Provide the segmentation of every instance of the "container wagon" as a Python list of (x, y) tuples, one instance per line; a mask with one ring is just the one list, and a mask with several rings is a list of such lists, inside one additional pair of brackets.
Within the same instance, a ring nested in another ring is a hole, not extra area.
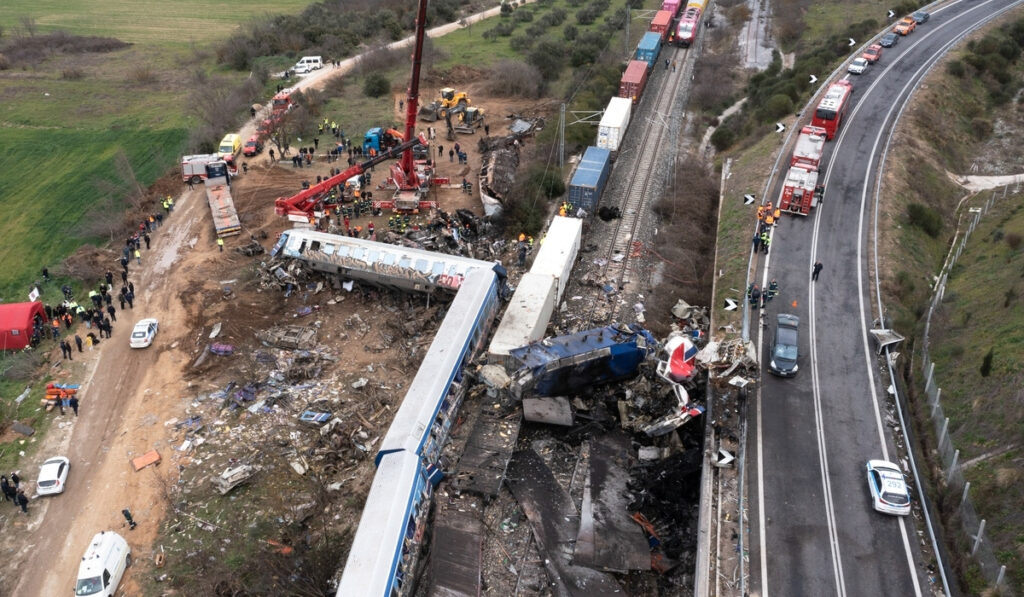
[(671, 29), (673, 15), (671, 12), (662, 10), (656, 13), (649, 27), (649, 31), (652, 32), (658, 33), (662, 42), (664, 42)]
[[(510, 351), (527, 345), (545, 337), (547, 326), (558, 302), (558, 292), (555, 278), (549, 274), (535, 273), (531, 271), (522, 276), (489, 346), (488, 353), (490, 361), (504, 366), (510, 371), (515, 369), (515, 360), (510, 358)], [(540, 261), (535, 260), (535, 265)]]
[(703, 13), (706, 9), (708, 0), (687, 0), (685, 7), (688, 8), (695, 8), (699, 9)]
[(678, 15), (681, 8), (683, 4), (681, 0), (664, 0), (660, 10), (665, 11), (670, 11), (674, 18)]
[(634, 104), (640, 101), (646, 84), (648, 76), (648, 63), (642, 60), (633, 60), (629, 62), (620, 82), (618, 93), (618, 97), (631, 99)]
[(649, 68), (653, 68), (659, 56), (661, 47), (661, 38), (658, 33), (648, 32), (641, 38), (636, 51), (636, 59), (646, 62)]
[[(617, 152), (624, 140), (625, 132), (630, 121), (633, 102), (627, 97), (615, 97), (610, 99), (599, 124), (597, 133), (596, 146), (602, 149), (606, 149), (612, 152)], [(642, 68), (645, 63), (637, 62)]]
[(569, 201), (574, 207), (583, 209), (592, 214), (596, 209), (611, 169), (611, 154), (609, 150), (591, 146), (587, 149), (570, 182), (568, 195)]
[(545, 236), (545, 240), (538, 252), (530, 271), (536, 273), (550, 275), (554, 277), (556, 284), (556, 305), (561, 302), (580, 248), (582, 236), (582, 220), (577, 218), (556, 216), (553, 220)]

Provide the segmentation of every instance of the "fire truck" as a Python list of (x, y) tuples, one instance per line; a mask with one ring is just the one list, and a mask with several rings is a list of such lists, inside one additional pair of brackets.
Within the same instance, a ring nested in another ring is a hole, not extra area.
[(817, 184), (820, 164), (828, 131), (819, 127), (809, 125), (802, 128), (790, 160), (790, 167), (785, 178), (778, 205), (780, 210), (789, 214), (806, 216), (814, 206), (821, 202), (824, 190), (823, 186)]

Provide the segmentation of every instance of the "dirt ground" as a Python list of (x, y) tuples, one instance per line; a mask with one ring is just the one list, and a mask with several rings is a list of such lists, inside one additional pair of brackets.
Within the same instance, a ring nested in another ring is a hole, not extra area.
[[(93, 533), (111, 528), (128, 538), (140, 572), (150, 571), (155, 539), (167, 505), (163, 493), (168, 479), (174, 480), (184, 457), (175, 452), (182, 433), (169, 423), (184, 419), (196, 394), (231, 381), (238, 368), (221, 364), (204, 370), (200, 376), (189, 372), (190, 365), (207, 343), (206, 336), (216, 322), (222, 325), (217, 341), (245, 347), (257, 346), (254, 332), (292, 317), (297, 300), (285, 301), (280, 292), (258, 290), (249, 267), (262, 257), (245, 257), (232, 250), (253, 235), (265, 233), (264, 248), (292, 223), (273, 214), (273, 200), (299, 191), (303, 180), (312, 181), (345, 163), (315, 162), (312, 167), (299, 169), (284, 161), (271, 166), (266, 154), (245, 160), (250, 170), (236, 180), (233, 193), (244, 234), (227, 239), (224, 253), (217, 251), (202, 187), (178, 194), (175, 210), (153, 235), (152, 250), (143, 250), (142, 264), (129, 265), (129, 279), (137, 285), (135, 309), (120, 314), (112, 339), (53, 368), (54, 378), (82, 384), (80, 416), (53, 414), (62, 419), (43, 441), (39, 461), (54, 454), (67, 454), (72, 464), (65, 494), (31, 501), (27, 518), (5, 509), (2, 517), (8, 531), (0, 541), (0, 551), (4, 556), (0, 576), (16, 595), (57, 595), (74, 585), (78, 561)], [(328, 326), (320, 333), (328, 349), (346, 355), (346, 370), (359, 370), (369, 364), (395, 362), (401, 354), (371, 354), (347, 345), (338, 329), (345, 319), (319, 316)], [(458, 140), (470, 156), (468, 166), (438, 159), (436, 175), (474, 180), (480, 165), (475, 136), (460, 135)], [(131, 324), (144, 317), (157, 317), (161, 329), (152, 348), (132, 351), (126, 341)], [(481, 214), (477, 187), (470, 196), (455, 188), (436, 191), (443, 210), (465, 208)], [(154, 449), (160, 452), (163, 462), (134, 473), (130, 460)], [(357, 499), (341, 515), (356, 521), (368, 483), (349, 488)], [(473, 99), (492, 114), (501, 116), (516, 110), (513, 103)], [(140, 594), (137, 573), (126, 575), (125, 594)], [(130, 533), (120, 511), (129, 507), (139, 525)], [(378, 325), (371, 305), (358, 305), (368, 325)], [(23, 475), (31, 486), (38, 463), (25, 463)], [(504, 133), (505, 119), (490, 120), (492, 134)], [(387, 214), (374, 219), (377, 230), (386, 230)], [(396, 405), (402, 394), (398, 390), (384, 400)], [(383, 166), (376, 167), (374, 185), (383, 180)], [(159, 189), (175, 189), (174, 181), (164, 180)], [(366, 226), (370, 218), (364, 217), (350, 224)], [(383, 428), (391, 421), (378, 421)]]

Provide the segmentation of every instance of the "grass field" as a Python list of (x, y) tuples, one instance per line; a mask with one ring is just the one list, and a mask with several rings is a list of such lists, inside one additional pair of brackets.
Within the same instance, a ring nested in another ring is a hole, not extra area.
[(39, 31), (64, 30), (75, 34), (114, 37), (130, 43), (159, 45), (165, 47), (183, 47), (193, 43), (204, 44), (222, 39), (238, 28), (249, 19), (266, 14), (293, 14), (301, 11), (312, 0), (249, 0), (238, 2), (188, 0), (133, 2), (118, 0), (67, 0), (57, 3), (44, 3), (28, 0), (6, 0), (0, 4), (0, 20), (8, 31), (20, 29), (23, 16), (34, 19)]

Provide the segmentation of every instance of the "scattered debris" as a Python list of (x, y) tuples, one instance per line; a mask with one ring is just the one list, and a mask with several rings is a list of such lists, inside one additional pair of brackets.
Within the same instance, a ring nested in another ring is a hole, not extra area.
[(238, 486), (246, 482), (256, 474), (258, 468), (247, 464), (243, 464), (231, 468), (225, 469), (221, 475), (213, 478), (212, 482), (221, 495), (225, 495)]

